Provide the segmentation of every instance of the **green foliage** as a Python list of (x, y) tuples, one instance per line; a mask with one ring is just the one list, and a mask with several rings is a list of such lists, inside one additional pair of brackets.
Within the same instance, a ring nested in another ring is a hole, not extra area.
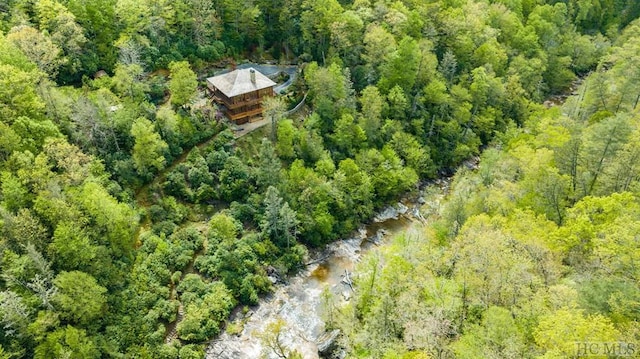
[(135, 63), (131, 64), (126, 64), (118, 63), (115, 68), (112, 80), (112, 85), (118, 94), (124, 97), (128, 97), (134, 100), (141, 100), (144, 96), (144, 92), (148, 90), (148, 85), (141, 81), (144, 69), (140, 65)]
[(482, 323), (479, 325), (471, 327), (453, 346), (454, 351), (459, 358), (495, 357), (508, 358), (521, 358), (529, 356), (525, 354), (524, 339), (517, 326), (510, 312), (504, 308), (498, 307), (490, 307), (484, 313)]
[(284, 120), (278, 122), (277, 129), (277, 137), (276, 150), (279, 156), (285, 159), (290, 159), (294, 157), (294, 148), (293, 144), (296, 137), (297, 131), (293, 124), (292, 120)]
[(225, 321), (234, 305), (235, 302), (229, 290), (221, 282), (216, 282), (209, 286), (207, 293), (203, 295), (201, 300), (191, 301), (186, 303), (185, 318), (178, 324), (177, 331), (180, 338), (189, 342), (200, 342), (219, 333), (220, 324)]
[(373, 149), (361, 152), (356, 158), (356, 162), (358, 166), (368, 173), (371, 178), (374, 191), (375, 191), (377, 200), (382, 202), (400, 193), (407, 191), (417, 183), (418, 177), (416, 173), (413, 169), (403, 167), (400, 159), (390, 146), (386, 146), (380, 151)]
[(106, 289), (98, 284), (94, 278), (83, 272), (73, 271), (71, 272), (62, 272), (55, 278), (54, 283), (59, 291), (53, 298), (54, 302), (60, 309), (62, 318), (76, 323), (85, 324), (89, 322), (102, 314), (105, 308), (106, 302)]
[(360, 120), (360, 125), (365, 132), (366, 137), (371, 144), (373, 144), (377, 142), (379, 138), (379, 134), (378, 132), (381, 126), (382, 114), (385, 110), (387, 104), (384, 98), (380, 93), (377, 87), (373, 86), (369, 86), (363, 90), (361, 96), (360, 101), (362, 105), (362, 117)]
[(298, 221), (296, 217), (296, 212), (292, 210), (287, 202), (283, 203), (276, 188), (270, 186), (266, 191), (264, 203), (264, 217), (260, 224), (263, 233), (274, 243), (282, 247), (290, 248), (292, 242), (295, 242), (295, 237), (297, 230)]
[(248, 167), (237, 157), (233, 156), (227, 159), (224, 164), (222, 169), (219, 174), (220, 186), (220, 197), (227, 202), (231, 202), (237, 200), (242, 200), (253, 190), (250, 181), (250, 175)]
[(0, 85), (2, 85), (0, 92), (0, 121), (8, 125), (12, 125), (14, 119), (20, 116), (38, 120), (42, 119), (42, 112), (44, 108), (44, 104), (36, 92), (36, 85), (41, 75), (34, 67), (18, 50), (2, 37), (0, 37), (0, 44), (6, 51), (0, 63)]
[(548, 357), (554, 357), (572, 355), (576, 352), (575, 342), (616, 342), (620, 337), (620, 333), (616, 330), (608, 319), (599, 315), (588, 316), (584, 316), (581, 310), (577, 309), (561, 309), (541, 318), (534, 335), (536, 342), (541, 348), (545, 350)]
[(170, 74), (169, 89), (171, 92), (171, 103), (178, 107), (186, 104), (193, 98), (196, 93), (197, 81), (196, 74), (191, 69), (188, 62), (184, 61), (172, 62), (169, 65)]
[(97, 248), (91, 242), (85, 230), (77, 228), (77, 224), (65, 221), (58, 224), (54, 233), (52, 242), (48, 247), (51, 256), (59, 268), (67, 270), (89, 267), (97, 254)]
[(277, 156), (274, 148), (270, 141), (265, 138), (264, 137), (260, 146), (258, 170), (256, 174), (256, 182), (259, 187), (263, 189), (267, 188), (270, 186), (276, 186), (280, 184), (281, 180), (281, 165), (280, 160)]
[(133, 148), (132, 158), (137, 171), (143, 175), (153, 170), (158, 171), (164, 168), (165, 163), (164, 153), (168, 146), (154, 130), (153, 125), (150, 121), (144, 118), (139, 118), (132, 124), (131, 133), (135, 140), (135, 144)]
[(378, 85), (382, 91), (386, 93), (395, 86), (400, 86), (405, 93), (411, 93), (414, 85), (419, 68), (421, 54), (416, 40), (407, 36), (402, 39), (398, 44), (397, 50), (389, 55), (381, 67), (382, 77)]
[(96, 344), (92, 339), (87, 336), (84, 330), (77, 329), (71, 326), (67, 326), (49, 334), (43, 342), (35, 350), (34, 358), (70, 358), (74, 359), (89, 358), (100, 358), (100, 353)]
[[(390, 245), (363, 258), (355, 276), (356, 295), (334, 321), (346, 335), (346, 345), (354, 355), (366, 357), (400, 357), (417, 349), (433, 356), (446, 354), (464, 358), (494, 357), (507, 358), (556, 358), (577, 356), (577, 343), (602, 343), (633, 342), (637, 336), (637, 269), (632, 258), (637, 258), (638, 214), (637, 177), (626, 177), (635, 171), (636, 162), (628, 155), (638, 147), (634, 135), (638, 124), (628, 119), (635, 116), (621, 105), (617, 112), (606, 111), (586, 116), (581, 112), (607, 107), (607, 94), (601, 92), (599, 106), (587, 95), (590, 87), (613, 76), (617, 62), (609, 64), (610, 70), (590, 75), (576, 97), (569, 98), (563, 109), (539, 110), (529, 118), (522, 129), (512, 130), (498, 141), (497, 146), (484, 150), (477, 169), (461, 169), (454, 178), (447, 197), (440, 209), (425, 208), (435, 220), (418, 235), (401, 235)], [(473, 108), (493, 101), (500, 86), (486, 84), (492, 76), (488, 71), (475, 69), (468, 93), (460, 92)], [(540, 35), (553, 37), (554, 26), (562, 25), (563, 5), (556, 5), (555, 12), (548, 6), (536, 11)], [(411, 143), (405, 132), (396, 129), (389, 142), (402, 155), (401, 144)], [(365, 168), (377, 154), (371, 153), (359, 160)], [(443, 97), (427, 100), (436, 103), (449, 100)], [(431, 93), (443, 92), (441, 86), (433, 86)]]
[(326, 68), (320, 67), (315, 62), (308, 65), (305, 70), (305, 78), (306, 82), (309, 87), (309, 95), (311, 96), (314, 109), (324, 121), (321, 127), (323, 132), (328, 132), (333, 122), (340, 115), (342, 111), (349, 111), (353, 106), (351, 95), (351, 87), (349, 71), (341, 69), (340, 66), (335, 63)]
[(186, 345), (182, 347), (181, 346), (179, 353), (179, 358), (182, 359), (197, 359), (202, 358), (205, 354), (204, 352), (199, 346), (195, 345)]
[(88, 182), (82, 187), (82, 191), (76, 194), (81, 205), (84, 210), (94, 218), (93, 229), (96, 241), (112, 248), (114, 252), (125, 255), (132, 249), (133, 241), (133, 235), (136, 229), (136, 223), (137, 219), (134, 211), (126, 204), (120, 203), (108, 194), (107, 191), (96, 183)]
[(269, 355), (272, 353), (281, 358), (288, 358), (295, 359), (300, 357), (300, 354), (295, 351), (290, 350), (283, 342), (282, 336), (286, 331), (285, 322), (281, 319), (279, 319), (266, 326), (265, 330), (257, 335), (264, 347), (263, 355)]
[[(165, 357), (203, 357), (202, 344), (216, 335), (235, 303), (254, 304), (272, 287), (265, 268), (288, 272), (304, 261), (308, 246), (318, 246), (350, 234), (376, 211), (426, 180), (450, 171), (485, 148), (479, 170), (457, 176), (450, 196), (427, 231), (423, 249), (401, 241), (377, 261), (368, 259), (347, 321), (338, 319), (354, 355), (377, 357), (518, 357), (567, 355), (568, 331), (590, 336), (596, 340), (637, 340), (637, 238), (640, 143), (638, 115), (640, 7), (636, 1), (447, 0), (390, 2), (352, 1), (63, 0), (11, 0), (0, 3), (0, 304), (0, 357), (22, 358)], [(246, 58), (261, 62), (297, 59), (303, 74), (290, 89), (298, 100), (306, 91), (309, 116), (284, 119), (278, 101), (264, 106), (275, 124), (271, 141), (256, 142), (255, 133), (235, 142), (234, 133), (215, 118), (216, 109), (201, 97), (198, 81), (211, 68)], [(536, 103), (569, 89), (574, 78), (593, 71), (562, 110), (545, 111)], [(184, 345), (164, 344), (167, 328), (175, 326)], [(554, 321), (554, 314), (585, 325), (585, 331)], [(299, 358), (300, 354), (281, 347), (280, 353)], [(176, 324), (181, 305), (186, 317)]]
[(34, 63), (35, 63), (42, 72), (55, 76), (59, 66), (65, 61), (60, 57), (61, 49), (48, 37), (46, 37), (37, 30), (28, 26), (23, 26), (19, 27), (14, 27), (7, 37), (7, 40), (12, 42), (16, 46)]
[(238, 225), (235, 220), (227, 215), (222, 213), (217, 213), (219, 214), (214, 215), (209, 222), (209, 227), (208, 238), (215, 241), (225, 241), (223, 240), (231, 241), (237, 238), (238, 234), (239, 234)]
[(260, 245), (255, 236), (249, 234), (237, 239), (233, 237), (226, 237), (213, 249), (203, 256), (198, 257), (195, 263), (195, 267), (203, 273), (212, 278), (219, 278), (241, 303), (250, 304), (255, 304), (258, 299), (258, 295), (267, 291), (270, 287), (270, 283), (267, 279), (264, 270), (260, 265), (259, 260), (261, 253), (259, 249)]
[(357, 124), (355, 122), (353, 117), (349, 114), (345, 114), (336, 122), (335, 127), (334, 134), (332, 138), (335, 143), (338, 150), (350, 157), (354, 156), (360, 148), (362, 148), (366, 140), (367, 140), (365, 131)]

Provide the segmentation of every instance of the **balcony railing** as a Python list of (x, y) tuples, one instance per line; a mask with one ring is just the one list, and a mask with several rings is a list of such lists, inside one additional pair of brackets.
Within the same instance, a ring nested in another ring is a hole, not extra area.
[(238, 102), (230, 103), (225, 103), (226, 107), (230, 109), (235, 109), (243, 106), (259, 104), (261, 102), (262, 98), (250, 98), (252, 99), (242, 100), (235, 100)]
[(226, 116), (235, 121), (235, 120), (240, 119), (245, 117), (249, 117), (257, 115), (262, 114), (263, 109), (260, 107), (253, 109), (247, 111), (235, 113), (233, 113), (229, 110), (225, 111)]

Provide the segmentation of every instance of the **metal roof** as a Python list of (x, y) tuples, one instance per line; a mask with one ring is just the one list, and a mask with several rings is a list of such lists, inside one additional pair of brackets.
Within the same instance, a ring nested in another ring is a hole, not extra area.
[[(252, 67), (245, 69), (238, 69), (231, 72), (208, 78), (207, 81), (212, 85), (219, 90), (229, 98), (255, 91), (274, 86), (276, 85), (276, 83)], [(252, 82), (251, 77), (251, 71), (255, 71), (255, 82)]]

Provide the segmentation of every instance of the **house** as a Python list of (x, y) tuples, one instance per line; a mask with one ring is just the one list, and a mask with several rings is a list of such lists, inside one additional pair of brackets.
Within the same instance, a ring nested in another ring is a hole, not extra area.
[(274, 86), (277, 84), (264, 75), (253, 68), (239, 69), (213, 77), (207, 78), (207, 85), (212, 94), (214, 101), (219, 104), (226, 116), (232, 121), (237, 124), (242, 124), (253, 120), (262, 116), (262, 101), (265, 96), (274, 96)]

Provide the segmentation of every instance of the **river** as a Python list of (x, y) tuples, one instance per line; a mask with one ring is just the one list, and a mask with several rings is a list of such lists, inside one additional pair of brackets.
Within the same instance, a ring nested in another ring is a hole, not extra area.
[[(296, 350), (306, 359), (319, 358), (317, 340), (326, 333), (323, 318), (322, 292), (328, 289), (333, 293), (333, 297), (338, 299), (338, 305), (343, 305), (348, 301), (351, 294), (351, 288), (342, 281), (345, 271), (351, 273), (356, 269), (356, 265), (365, 252), (383, 247), (392, 236), (402, 233), (415, 233), (420, 232), (429, 214), (438, 212), (441, 202), (449, 189), (450, 177), (432, 182), (422, 187), (417, 195), (386, 208), (376, 215), (372, 222), (364, 226), (350, 238), (337, 241), (327, 246), (324, 251), (315, 254), (310, 261), (315, 262), (296, 275), (286, 279), (286, 283), (276, 285), (273, 293), (263, 299), (245, 315), (238, 311), (231, 319), (232, 321), (244, 317), (244, 327), (239, 334), (222, 333), (219, 337), (211, 341), (207, 349), (206, 359), (250, 359), (265, 358), (272, 359), (281, 358), (268, 348), (264, 348), (257, 334), (265, 332), (265, 328), (271, 323), (281, 319), (285, 323), (280, 343), (290, 350)], [(570, 94), (575, 94), (583, 79), (579, 78), (572, 85), (571, 89), (564, 95), (551, 98), (545, 103), (545, 107), (562, 106)], [(470, 169), (477, 168), (478, 157), (465, 162), (463, 165)]]
[(363, 253), (382, 247), (392, 237), (402, 232), (419, 232), (426, 221), (422, 211), (430, 212), (437, 211), (449, 185), (449, 180), (439, 180), (421, 187), (417, 195), (386, 208), (377, 214), (370, 224), (364, 226), (350, 238), (337, 241), (329, 245), (322, 251), (313, 255), (309, 262), (313, 262), (295, 276), (286, 278), (286, 283), (276, 285), (273, 293), (262, 299), (258, 305), (245, 314), (239, 311), (232, 316), (231, 321), (244, 318), (245, 323), (243, 329), (238, 335), (225, 332), (211, 342), (207, 349), (206, 359), (234, 359), (279, 358), (273, 352), (263, 346), (257, 334), (264, 332), (268, 324), (282, 319), (284, 325), (280, 343), (288, 348), (297, 351), (306, 359), (319, 358), (316, 341), (326, 332), (323, 317), (322, 293), (328, 288), (341, 306), (350, 298), (352, 289), (342, 281), (345, 272), (353, 272)]

